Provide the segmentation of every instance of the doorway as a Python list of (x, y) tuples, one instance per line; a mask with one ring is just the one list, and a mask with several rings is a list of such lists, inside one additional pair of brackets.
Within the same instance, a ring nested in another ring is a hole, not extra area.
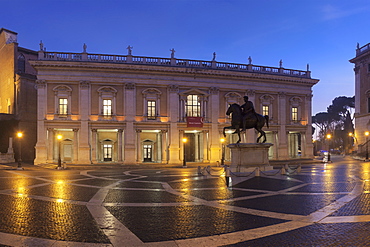
[(184, 133), (184, 137), (188, 140), (187, 141), (184, 145), (185, 158), (186, 162), (195, 162), (196, 145), (195, 140), (195, 134), (193, 133)]
[(146, 162), (152, 162), (153, 154), (153, 143), (150, 141), (145, 141), (143, 144), (143, 161)]
[(103, 144), (103, 161), (112, 161), (112, 153), (113, 145), (111, 144)]

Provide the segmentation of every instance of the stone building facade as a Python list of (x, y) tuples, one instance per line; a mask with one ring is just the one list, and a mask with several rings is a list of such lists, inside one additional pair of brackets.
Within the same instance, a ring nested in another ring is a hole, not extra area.
[(349, 61), (354, 64), (355, 80), (355, 138), (355, 142), (354, 142), (359, 149), (360, 152), (363, 152), (362, 147), (366, 142), (367, 138), (370, 140), (370, 137), (365, 137), (365, 132), (370, 130), (370, 43), (369, 43), (361, 47), (358, 44), (356, 51), (356, 56)]
[[(9, 144), (9, 138), (13, 138), (14, 146), (17, 158), (19, 158), (19, 142), (22, 141), (22, 160), (32, 162), (35, 157), (35, 152), (34, 147), (36, 143), (36, 118), (37, 106), (36, 102), (37, 96), (37, 92), (35, 88), (36, 72), (34, 68), (29, 64), (29, 60), (37, 60), (38, 56), (38, 52), (23, 48), (18, 46), (17, 39), (18, 33), (2, 28), (0, 30), (0, 127), (0, 152), (6, 152), (11, 142)], [(24, 132), (21, 140), (14, 135), (19, 131)]]
[[(127, 55), (88, 54), (84, 44), (83, 53), (46, 52), (41, 43), (37, 60), (31, 61), (32, 66), (37, 70), (37, 100), (38, 106), (37, 125), (36, 164), (57, 162), (59, 152), (64, 162), (79, 164), (113, 163), (134, 164), (145, 162), (172, 164), (179, 164), (185, 159), (189, 162), (204, 162), (215, 163), (221, 159), (221, 140), (223, 127), (230, 126), (230, 118), (225, 114), (229, 105), (233, 103), (243, 104), (243, 96), (247, 95), (254, 104), (257, 112), (270, 117), (270, 127), (265, 129), (268, 141), (274, 144), (269, 153), (271, 159), (282, 160), (300, 157), (312, 158), (312, 143), (311, 112), (312, 86), (319, 81), (312, 79), (308, 70), (304, 71), (283, 68), (282, 63), (279, 68), (253, 65), (250, 59), (248, 64), (223, 63), (215, 60), (205, 61), (175, 58), (173, 50), (170, 58), (164, 58), (133, 56), (129, 46)], [(243, 142), (255, 142), (257, 136), (255, 130), (248, 130)], [(227, 143), (235, 142), (236, 136), (227, 131)], [(229, 150), (226, 150), (226, 159), (230, 158)], [(58, 142), (56, 135), (62, 135), (62, 139)], [(185, 136), (188, 142), (181, 142)]]

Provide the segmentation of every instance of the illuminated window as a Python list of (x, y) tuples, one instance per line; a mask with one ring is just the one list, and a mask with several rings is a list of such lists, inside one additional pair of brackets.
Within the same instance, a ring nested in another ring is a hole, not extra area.
[(148, 100), (147, 103), (147, 111), (148, 119), (156, 119), (156, 101), (154, 100)]
[(198, 95), (189, 95), (187, 96), (186, 105), (186, 116), (189, 117), (200, 117), (201, 115), (201, 113), (199, 97)]
[(112, 100), (110, 99), (104, 99), (103, 102), (103, 115), (106, 116), (111, 116), (112, 114)]
[(142, 91), (144, 103), (143, 101), (143, 107), (144, 117), (145, 115), (147, 120), (156, 120), (159, 115), (160, 117), (160, 100), (161, 94), (162, 94), (160, 90), (155, 88), (148, 88)]
[(71, 98), (72, 88), (66, 85), (59, 85), (53, 88), (53, 89), (55, 96), (55, 107), (54, 105), (55, 112), (54, 110), (55, 117), (60, 118), (58, 117), (64, 118), (68, 117), (69, 114), (71, 114)]
[(262, 108), (262, 115), (265, 115), (263, 116), (268, 115), (269, 115), (269, 106), (267, 105), (263, 105)]
[(68, 100), (65, 98), (59, 98), (59, 114), (62, 115), (67, 115), (68, 113)]
[(100, 88), (96, 91), (99, 93), (99, 113), (100, 117), (105, 118), (103, 119), (110, 118), (108, 119), (113, 118), (116, 113), (116, 98), (117, 90), (114, 88), (110, 86), (104, 86)]
[(298, 121), (298, 107), (292, 107), (292, 121)]

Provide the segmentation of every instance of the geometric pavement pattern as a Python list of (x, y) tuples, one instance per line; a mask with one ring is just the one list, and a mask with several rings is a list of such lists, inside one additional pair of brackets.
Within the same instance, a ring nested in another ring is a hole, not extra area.
[(232, 186), (227, 186), (225, 176), (220, 168), (214, 168), (209, 176), (199, 175), (196, 168), (172, 168), (149, 166), (90, 167), (83, 169), (54, 170), (30, 166), (23, 170), (16, 170), (1, 165), (0, 176), (0, 246), (370, 246), (370, 163), (356, 161), (346, 157), (333, 157), (334, 162), (302, 165), (301, 172), (282, 175), (276, 171), (255, 176), (238, 177), (231, 180)]

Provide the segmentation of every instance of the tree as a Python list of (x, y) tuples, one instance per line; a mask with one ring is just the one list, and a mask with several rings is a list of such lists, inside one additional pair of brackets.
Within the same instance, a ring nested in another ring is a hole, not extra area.
[(331, 105), (327, 108), (327, 112), (321, 112), (312, 117), (312, 123), (319, 128), (319, 132), (316, 135), (322, 142), (325, 138), (326, 134), (331, 133), (333, 136), (332, 147), (337, 148), (349, 150), (349, 147), (353, 144), (351, 139), (348, 137), (349, 133), (353, 133), (354, 129), (353, 122), (353, 115), (352, 111), (355, 106), (355, 96), (352, 97), (340, 96), (333, 100)]

